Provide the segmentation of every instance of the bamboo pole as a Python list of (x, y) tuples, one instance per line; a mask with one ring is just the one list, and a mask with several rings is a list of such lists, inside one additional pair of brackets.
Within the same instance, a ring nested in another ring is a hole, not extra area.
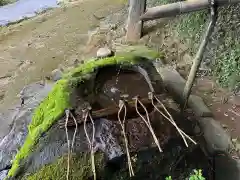
[[(119, 107), (115, 105), (114, 105), (104, 108), (105, 109), (94, 110), (91, 112), (92, 118), (95, 119), (106, 118), (111, 121), (117, 121), (117, 114), (119, 110)], [(132, 100), (127, 102), (128, 113), (126, 118), (129, 119), (134, 118), (138, 115), (136, 113), (135, 100)], [(167, 109), (170, 110), (172, 109), (176, 111), (178, 109), (173, 108), (173, 104), (169, 101), (168, 97), (163, 94), (159, 95), (155, 95), (155, 98), (160, 99), (164, 104)], [(152, 100), (151, 100), (148, 98), (142, 98), (141, 101), (150, 113), (154, 108), (152, 105)], [(78, 124), (81, 125), (83, 122), (82, 116), (76, 115), (75, 116)], [(68, 126), (75, 126), (75, 123), (71, 117), (68, 122)], [(64, 128), (65, 121), (60, 120), (58, 123), (58, 124), (60, 128)], [(144, 114), (145, 112), (143, 108), (139, 108), (138, 111)], [(157, 106), (161, 111), (162, 109), (162, 107), (158, 107), (158, 104)], [(155, 102), (154, 100), (154, 103), (157, 103), (157, 101)]]
[[(197, 1), (185, 1), (168, 4), (154, 7), (147, 9), (147, 11), (139, 18), (144, 21), (152, 20), (160, 18), (175, 16), (180, 14), (187, 13), (200, 10), (209, 8), (209, 0), (199, 0)], [(216, 0), (216, 6), (222, 6), (235, 3), (239, 3), (240, 1), (240, 0)]]
[(146, 8), (146, 0), (130, 0), (129, 8), (129, 12), (127, 21), (126, 30), (126, 40), (129, 41), (136, 41), (140, 39), (142, 35), (143, 23), (140, 19), (140, 17), (144, 12)]

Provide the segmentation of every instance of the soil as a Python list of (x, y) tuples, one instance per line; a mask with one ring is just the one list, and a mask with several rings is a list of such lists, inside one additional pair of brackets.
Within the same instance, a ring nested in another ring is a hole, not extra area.
[[(0, 84), (1, 90), (0, 109), (9, 107), (17, 102), (17, 98), (16, 96), (25, 85), (35, 81), (41, 80), (53, 70), (61, 64), (64, 66), (69, 66), (76, 60), (82, 61), (86, 57), (95, 55), (96, 51), (88, 51), (89, 31), (99, 26), (100, 20), (93, 16), (93, 14), (99, 17), (104, 17), (122, 8), (122, 4), (118, 0), (114, 1), (108, 0), (99, 1), (93, 0), (85, 0), (70, 6), (51, 10), (32, 19), (27, 20), (17, 24), (6, 27), (1, 27), (0, 32)], [(96, 44), (97, 47), (100, 44)]]
[(233, 139), (239, 138), (240, 134), (240, 101), (239, 96), (235, 95), (220, 87), (213, 81), (211, 77), (202, 77), (197, 79), (194, 89), (195, 93), (201, 96), (204, 100), (207, 105), (211, 110), (213, 112), (214, 118), (220, 122), (225, 130), (230, 133)]

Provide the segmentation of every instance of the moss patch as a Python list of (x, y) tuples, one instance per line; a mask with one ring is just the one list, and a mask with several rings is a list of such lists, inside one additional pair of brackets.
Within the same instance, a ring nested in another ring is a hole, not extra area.
[[(24, 177), (21, 179), (28, 180), (40, 180), (38, 179), (47, 180), (64, 180), (66, 179), (67, 165), (67, 156), (66, 156), (59, 158), (55, 163), (47, 165), (43, 167), (37, 172), (33, 174)], [(93, 176), (92, 170), (91, 167), (91, 161), (90, 154), (84, 153), (82, 153), (78, 155), (72, 155), (70, 162), (70, 168), (69, 179), (74, 180), (84, 180), (88, 179)], [(104, 159), (104, 155), (100, 153), (96, 153), (95, 156), (95, 163), (97, 172), (101, 172), (104, 167), (105, 162)]]
[(70, 106), (69, 101), (70, 92), (68, 88), (68, 81), (67, 79), (63, 79), (59, 81), (58, 81), (51, 92), (49, 94), (45, 100), (38, 106), (35, 111), (32, 118), (32, 121), (28, 127), (28, 134), (24, 143), (20, 150), (17, 154), (13, 163), (13, 165), (10, 171), (9, 172), (9, 176), (14, 176), (19, 166), (20, 160), (26, 158), (30, 153), (33, 149), (39, 138), (43, 132), (47, 131), (50, 126), (63, 114), (64, 110)]
[[(65, 110), (71, 106), (70, 101), (70, 96), (72, 92), (76, 85), (83, 82), (87, 79), (86, 75), (88, 75), (93, 72), (97, 69), (105, 66), (117, 64), (135, 64), (143, 62), (143, 59), (138, 57), (137, 51), (134, 53), (125, 53), (120, 55), (102, 59), (96, 61), (92, 60), (88, 61), (84, 64), (83, 64), (64, 75), (63, 79), (59, 80), (53, 88), (52, 90), (35, 111), (33, 115), (32, 120), (28, 128), (28, 134), (25, 141), (23, 145), (17, 154), (13, 163), (12, 167), (9, 172), (8, 177), (12, 177), (16, 175), (21, 160), (26, 158), (33, 150), (39, 139), (42, 133), (46, 132), (64, 113)], [(154, 58), (158, 54), (155, 54)]]

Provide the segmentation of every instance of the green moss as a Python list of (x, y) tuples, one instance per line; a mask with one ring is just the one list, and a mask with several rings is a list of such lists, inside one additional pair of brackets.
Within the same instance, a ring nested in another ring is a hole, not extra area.
[[(26, 180), (40, 180), (38, 179), (47, 180), (64, 180), (66, 179), (67, 165), (67, 156), (66, 156), (59, 158), (55, 163), (47, 165), (43, 167), (37, 172), (33, 174), (24, 177), (23, 179)], [(70, 168), (69, 179), (74, 180), (85, 180), (93, 176), (93, 175), (91, 167), (91, 161), (90, 154), (82, 153), (78, 155), (72, 155), (72, 156), (70, 160)], [(104, 155), (100, 153), (96, 153), (95, 156), (95, 161), (96, 169), (98, 173), (104, 168)]]
[(33, 115), (32, 120), (28, 128), (28, 134), (24, 143), (24, 144), (19, 151), (14, 159), (12, 167), (9, 172), (8, 177), (12, 177), (16, 175), (21, 160), (26, 158), (33, 150), (38, 141), (41, 134), (45, 132), (63, 115), (65, 110), (70, 107), (70, 96), (72, 91), (76, 85), (80, 82), (84, 82), (86, 79), (86, 75), (90, 73), (94, 72), (95, 69), (110, 65), (119, 64), (134, 64), (142, 62), (142, 59), (137, 56), (139, 54), (135, 53), (127, 53), (120, 55), (102, 59), (96, 61), (92, 60), (88, 61), (64, 75), (63, 79), (59, 80), (53, 88), (49, 94), (36, 109)]
[(10, 171), (9, 172), (9, 176), (13, 176), (17, 170), (21, 159), (25, 159), (32, 150), (34, 146), (37, 142), (39, 138), (42, 133), (48, 130), (48, 129), (55, 121), (57, 119), (62, 115), (65, 109), (69, 107), (69, 96), (70, 94), (68, 88), (68, 80), (64, 79), (63, 79), (59, 81), (58, 81), (51, 91), (47, 97), (36, 109), (33, 115), (32, 120), (28, 128), (28, 134), (24, 143), (20, 150), (17, 154), (13, 163), (13, 165)]

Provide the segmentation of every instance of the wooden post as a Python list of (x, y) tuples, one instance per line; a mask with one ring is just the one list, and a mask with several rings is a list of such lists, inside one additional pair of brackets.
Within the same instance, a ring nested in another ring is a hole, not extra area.
[(128, 0), (130, 1), (129, 6), (129, 11), (127, 23), (126, 28), (126, 40), (129, 41), (136, 41), (140, 39), (142, 35), (143, 23), (140, 19), (140, 16), (145, 12), (146, 6), (146, 0)]

